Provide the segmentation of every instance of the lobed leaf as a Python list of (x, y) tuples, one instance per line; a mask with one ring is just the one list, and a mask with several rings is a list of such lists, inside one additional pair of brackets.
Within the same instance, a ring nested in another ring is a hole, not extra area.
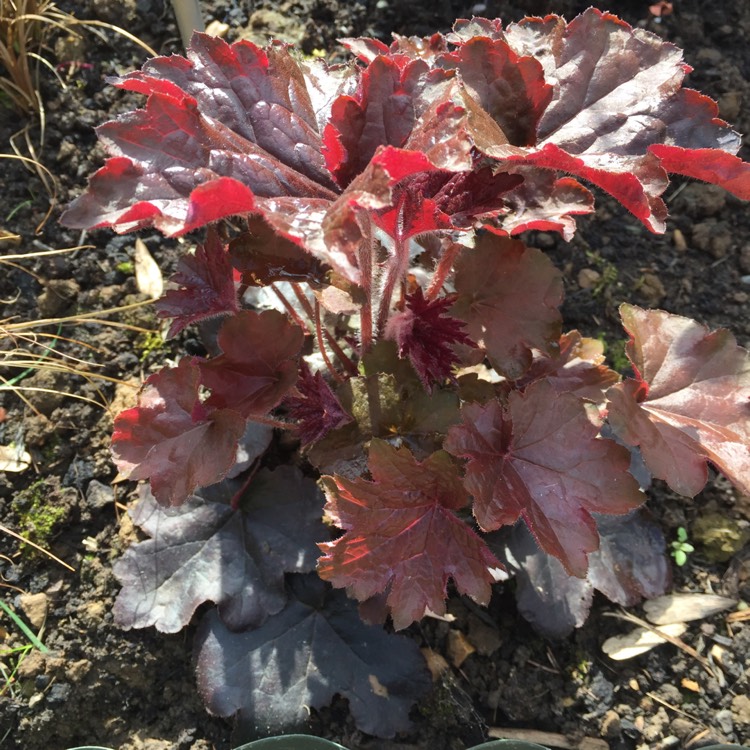
[(631, 305), (621, 305), (620, 312), (623, 323), (630, 336), (627, 351), (637, 376), (608, 390), (608, 420), (616, 432), (628, 445), (639, 445), (646, 464), (653, 475), (666, 481), (672, 489), (684, 495), (693, 496), (703, 488), (707, 479), (707, 462), (714, 463), (744, 494), (750, 494), (750, 353), (738, 345), (733, 335), (723, 328), (712, 332), (694, 320), (660, 311), (645, 310)]
[(488, 233), (477, 239), (476, 246), (462, 252), (455, 264), (455, 284), (457, 299), (451, 310), (451, 314), (466, 322), (467, 334), (483, 347), (495, 369), (510, 379), (520, 378), (532, 363), (532, 348), (549, 352), (560, 337), (561, 317), (559, 311), (563, 295), (562, 275), (543, 252), (526, 246), (518, 240), (511, 240)]
[(468, 459), (464, 484), (474, 499), (474, 514), (482, 530), (492, 531), (522, 519), (545, 552), (558, 558), (569, 574), (585, 578), (587, 570), (587, 555), (598, 548), (599, 541), (593, 512), (623, 514), (640, 505), (645, 499), (632, 475), (628, 473), (630, 458), (628, 450), (611, 440), (600, 438), (598, 419), (590, 414), (582, 400), (569, 393), (558, 393), (545, 379), (529, 385), (523, 394), (517, 391), (509, 393), (507, 408), (495, 400), (484, 404), (467, 403), (461, 410), (463, 423), (449, 430), (443, 447), (453, 455)]
[(309, 708), (320, 708), (328, 704), (336, 693), (346, 698), (357, 727), (364, 732), (388, 739), (410, 727), (408, 713), (414, 702), (429, 689), (430, 679), (418, 648), (412, 640), (385, 632), (380, 626), (364, 625), (357, 612), (356, 605), (339, 592), (326, 587), (316, 576), (292, 578), (289, 587), (289, 599), (285, 608), (258, 628), (239, 633), (229, 630), (215, 611), (209, 612), (201, 623), (196, 640), (198, 686), (210, 712), (222, 716), (236, 716), (240, 724), (254, 726), (260, 722), (268, 732), (277, 733), (302, 724), (309, 717)]
[(233, 496), (244, 488), (242, 481), (226, 481), (193, 495), (178, 509), (163, 509), (148, 492), (131, 513), (134, 522), (152, 538), (130, 547), (114, 566), (114, 574), (122, 586), (114, 607), (115, 622), (125, 629), (155, 626), (160, 632), (175, 633), (188, 624), (197, 607), (208, 600), (218, 605), (224, 621), (233, 631), (258, 626), (285, 606), (284, 572), (311, 572), (318, 556), (316, 541), (327, 536), (321, 520), (322, 498), (314, 482), (304, 478), (296, 468), (282, 466), (274, 471), (260, 470), (242, 497), (240, 509), (233, 509)]
[(370, 444), (368, 463), (372, 481), (335, 476), (323, 478), (327, 501), (325, 509), (328, 517), (346, 532), (338, 540), (320, 545), (326, 555), (319, 560), (318, 573), (362, 602), (383, 591), (396, 629), (401, 629), (422, 618), (427, 610), (440, 614), (445, 612), (446, 587), (449, 579), (453, 579), (459, 591), (484, 604), (489, 601), (492, 578), (490, 570), (500, 565), (480, 538), (455, 514), (469, 502), (451, 458), (443, 451), (435, 452), (422, 462), (417, 461), (406, 447), (394, 448), (385, 441), (374, 439)]
[(518, 585), (516, 593), (519, 609), (535, 630), (546, 637), (561, 638), (585, 623), (592, 603), (594, 590), (600, 591), (612, 601), (627, 607), (663, 594), (671, 586), (671, 567), (664, 553), (665, 541), (659, 526), (644, 509), (638, 509), (622, 516), (596, 515), (600, 538), (600, 548), (589, 555), (589, 569), (586, 578), (570, 577), (558, 559), (540, 550), (524, 523), (490, 536), (490, 546), (513, 572)]
[(239, 308), (231, 264), (219, 237), (215, 230), (209, 230), (205, 243), (198, 245), (194, 255), (183, 256), (178, 262), (176, 273), (169, 280), (182, 287), (177, 290), (168, 290), (164, 296), (155, 302), (158, 318), (174, 318), (167, 335), (172, 338), (189, 325), (217, 315), (238, 313)]
[(202, 384), (212, 391), (205, 406), (219, 409), (230, 408), (246, 418), (265, 415), (278, 404), (297, 380), (297, 358), (302, 346), (304, 335), (301, 328), (289, 322), (286, 316), (276, 311), (269, 310), (261, 313), (242, 311), (224, 322), (218, 334), (218, 344), (223, 354), (198, 363)]
[(238, 442), (245, 430), (246, 420), (232, 408), (209, 408), (201, 402), (199, 395), (201, 383), (199, 368), (187, 358), (183, 358), (176, 367), (163, 369), (146, 379), (136, 407), (121, 412), (115, 419), (112, 446), (115, 461), (121, 474), (133, 480), (149, 479), (154, 496), (160, 504), (170, 506), (179, 505), (199, 487), (211, 485), (221, 480), (233, 465)]

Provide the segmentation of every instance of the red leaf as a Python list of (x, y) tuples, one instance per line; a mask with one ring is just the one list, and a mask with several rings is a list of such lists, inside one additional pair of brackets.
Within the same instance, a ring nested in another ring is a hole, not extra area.
[(637, 482), (628, 472), (630, 457), (628, 450), (611, 440), (599, 438), (597, 419), (589, 414), (584, 401), (568, 393), (558, 393), (547, 381), (538, 381), (527, 388), (525, 393), (511, 392), (505, 408), (495, 400), (484, 404), (467, 404), (462, 409), (463, 424), (449, 429), (444, 446), (451, 454), (468, 459), (464, 484), (474, 498), (474, 514), (482, 530), (491, 531), (523, 519), (544, 551), (560, 560), (571, 575), (586, 576), (588, 555), (600, 545), (592, 512), (622, 514), (641, 504), (645, 498), (639, 491)]
[[(581, 176), (608, 191), (654, 231), (663, 231), (666, 208), (659, 197), (667, 187), (666, 171), (682, 171), (686, 163), (689, 174), (724, 185), (721, 175), (712, 176), (712, 161), (725, 159), (716, 153), (735, 154), (740, 146), (739, 136), (718, 119), (716, 104), (709, 98), (680, 86), (688, 69), (679, 49), (652, 34), (632, 27), (614, 15), (591, 8), (567, 24), (559, 16), (526, 19), (505, 29), (505, 39), (518, 55), (535, 55), (543, 66), (546, 79), (554, 83), (554, 94), (539, 123), (536, 149), (512, 158)], [(678, 159), (666, 147), (678, 147), (685, 150)]]
[(458, 295), (451, 313), (466, 322), (469, 336), (482, 344), (495, 368), (510, 379), (520, 378), (532, 363), (532, 347), (546, 352), (559, 338), (561, 317), (558, 308), (562, 301), (563, 289), (561, 274), (543, 252), (526, 246), (520, 241), (502, 238), (492, 234), (486, 234), (478, 238), (474, 248), (462, 252), (456, 263), (455, 287)]
[(289, 322), (285, 316), (277, 311), (269, 310), (261, 313), (243, 311), (225, 321), (219, 332), (217, 342), (222, 352), (220, 356), (199, 363), (202, 383), (212, 391), (205, 405), (215, 408), (231, 408), (246, 418), (264, 416), (281, 401), (297, 379), (297, 358), (303, 342), (304, 335), (301, 328)]
[(197, 246), (195, 254), (183, 256), (178, 263), (177, 270), (169, 281), (181, 285), (181, 289), (167, 291), (165, 295), (155, 303), (158, 318), (174, 318), (168, 332), (169, 337), (175, 336), (188, 325), (210, 317), (227, 313), (237, 313), (239, 309), (231, 265), (225, 249), (216, 231), (212, 229), (208, 232), (205, 244)]
[(175, 368), (165, 368), (147, 379), (138, 400), (138, 406), (122, 412), (116, 417), (112, 442), (115, 461), (121, 473), (134, 480), (150, 479), (152, 493), (161, 505), (179, 506), (197, 487), (204, 487), (221, 480), (234, 463), (237, 444), (245, 429), (245, 419), (232, 409), (209, 410), (199, 399), (200, 375), (198, 368), (184, 357)]
[(300, 377), (296, 386), (301, 396), (288, 397), (286, 402), (291, 418), (298, 422), (299, 433), (303, 446), (312, 443), (322, 438), (332, 430), (351, 422), (352, 418), (345, 410), (319, 371), (313, 375), (303, 359), (300, 368)]
[(684, 495), (694, 496), (704, 487), (707, 477), (707, 461), (713, 462), (744, 494), (750, 494), (750, 353), (738, 345), (729, 330), (721, 329), (712, 332), (692, 319), (622, 304), (620, 311), (623, 323), (631, 338), (626, 350), (638, 376), (608, 390), (609, 405), (608, 418), (616, 433), (630, 445), (639, 445), (647, 466), (654, 476), (664, 479), (672, 489)]
[(416, 116), (414, 99), (418, 93), (417, 87), (427, 67), (424, 62), (391, 59), (378, 55), (363, 72), (355, 96), (341, 96), (334, 102), (331, 113), (331, 120), (323, 134), (324, 154), (328, 168), (342, 188), (347, 186), (357, 175), (363, 171), (380, 146), (402, 147), (413, 129)]
[(462, 322), (445, 313), (455, 300), (451, 296), (429, 301), (424, 298), (421, 288), (417, 287), (415, 292), (406, 296), (404, 311), (391, 315), (386, 327), (385, 336), (395, 341), (399, 348), (399, 357), (403, 358), (408, 356), (423, 385), (430, 391), (433, 383), (441, 383), (451, 376), (452, 367), (460, 361), (453, 348), (454, 344), (470, 344), (470, 339), (463, 330), (464, 326)]
[(369, 465), (372, 481), (347, 479), (337, 476), (325, 478), (328, 516), (346, 532), (337, 541), (319, 545), (326, 554), (319, 561), (318, 572), (337, 587), (345, 587), (350, 595), (363, 601), (381, 592), (388, 591), (387, 602), (397, 630), (424, 616), (427, 610), (440, 614), (445, 612), (446, 589), (449, 578), (453, 578), (459, 591), (482, 603), (489, 601), (492, 578), (489, 569), (502, 567), (478, 536), (455, 514), (469, 501), (452, 461), (444, 451), (434, 453), (421, 463), (405, 447), (395, 448), (383, 441), (374, 438), (369, 450)]
[(732, 154), (712, 149), (687, 149), (676, 146), (658, 144), (650, 147), (650, 151), (660, 159), (662, 167), (672, 173), (676, 173), (718, 185), (744, 200), (750, 200), (750, 165)]
[(601, 405), (605, 402), (605, 391), (620, 380), (620, 376), (604, 364), (603, 345), (596, 339), (583, 338), (577, 330), (561, 335), (558, 351), (552, 356), (538, 354), (534, 358), (531, 366), (522, 379), (516, 381), (513, 386), (521, 391), (534, 381), (545, 379), (559, 392), (569, 392), (579, 397)]
[(553, 96), (553, 87), (545, 81), (542, 65), (532, 56), (519, 56), (503, 40), (477, 36), (466, 41), (453, 53), (440, 57), (437, 64), (447, 69), (456, 68), (471, 95), (500, 126), (509, 143), (518, 146), (535, 145), (538, 122)]

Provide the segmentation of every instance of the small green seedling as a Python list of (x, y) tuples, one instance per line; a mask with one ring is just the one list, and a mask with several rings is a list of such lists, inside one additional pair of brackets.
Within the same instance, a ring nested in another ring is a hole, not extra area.
[(671, 543), (672, 550), (670, 554), (674, 558), (675, 562), (678, 566), (683, 566), (687, 561), (688, 555), (694, 551), (694, 546), (687, 541), (688, 537), (686, 529), (680, 526), (677, 530), (677, 539)]

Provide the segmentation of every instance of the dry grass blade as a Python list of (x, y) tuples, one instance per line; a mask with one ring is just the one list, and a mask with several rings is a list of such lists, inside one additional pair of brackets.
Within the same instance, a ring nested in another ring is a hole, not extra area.
[(0, 531), (7, 534), (20, 541), (33, 547), (70, 571), (75, 573), (75, 569), (67, 563), (63, 561), (52, 553), (36, 544), (32, 541), (1, 524), (0, 525)]
[[(62, 88), (67, 87), (49, 58), (49, 44), (54, 32), (62, 32), (68, 35), (80, 36), (74, 27), (84, 27), (103, 37), (100, 28), (112, 31), (140, 47), (151, 57), (157, 56), (156, 52), (148, 45), (126, 30), (103, 21), (79, 19), (69, 13), (60, 10), (52, 0), (0, 0), (0, 101), (0, 105), (10, 105), (21, 114), (33, 121), (38, 128), (38, 142), (34, 142), (31, 133), (31, 122), (27, 123), (9, 139), (16, 157), (36, 172), (50, 198), (50, 213), (54, 206), (57, 191), (54, 176), (40, 163), (45, 140), (45, 110), (40, 90), (40, 71), (45, 68), (55, 77)], [(0, 154), (3, 158), (15, 158), (9, 154)], [(46, 222), (46, 216), (40, 227)]]

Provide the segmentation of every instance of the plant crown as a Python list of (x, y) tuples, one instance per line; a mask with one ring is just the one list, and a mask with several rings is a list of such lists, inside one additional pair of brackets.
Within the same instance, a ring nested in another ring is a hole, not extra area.
[[(545, 254), (516, 238), (531, 229), (573, 236), (576, 216), (594, 211), (593, 195), (580, 179), (609, 193), (654, 233), (665, 229), (668, 172), (713, 183), (750, 200), (750, 166), (736, 157), (740, 137), (719, 119), (715, 102), (681, 84), (689, 69), (676, 46), (591, 8), (569, 23), (554, 14), (502, 27), (499, 20), (458, 20), (451, 33), (418, 38), (344, 40), (357, 61), (341, 66), (303, 59), (281, 42), (264, 47), (196, 34), (186, 57), (158, 57), (112, 83), (147, 96), (146, 106), (99, 127), (98, 135), (111, 156), (62, 219), (69, 227), (111, 227), (120, 233), (153, 226), (170, 237), (208, 227), (205, 241), (180, 261), (172, 289), (157, 304), (159, 315), (171, 320), (170, 335), (215, 318), (221, 322), (207, 357), (187, 356), (147, 378), (137, 404), (116, 418), (112, 449), (121, 474), (151, 483), (133, 518), (152, 538), (133, 546), (115, 567), (122, 585), (115, 616), (122, 626), (180, 630), (203, 601), (217, 604), (199, 628), (198, 671), (200, 687), (212, 712), (283, 728), (299, 718), (300, 705), (319, 706), (342, 692), (363, 730), (389, 735), (408, 726), (408, 707), (428, 682), (409, 641), (394, 635), (364, 635), (349, 594), (369, 621), (391, 617), (397, 630), (445, 607), (448, 586), (486, 605), (496, 580), (516, 574), (521, 609), (544, 633), (561, 634), (584, 621), (595, 589), (625, 605), (662, 592), (670, 580), (664, 538), (640, 507), (646, 498), (632, 468), (640, 455), (649, 473), (686, 496), (702, 491), (710, 463), (750, 495), (750, 357), (726, 330), (710, 332), (692, 319), (626, 305), (620, 307), (634, 376), (623, 379), (606, 366), (598, 343), (561, 327), (562, 275)], [(294, 465), (263, 466), (274, 427), (294, 431), (319, 484)], [(362, 669), (345, 670), (351, 649)]]

